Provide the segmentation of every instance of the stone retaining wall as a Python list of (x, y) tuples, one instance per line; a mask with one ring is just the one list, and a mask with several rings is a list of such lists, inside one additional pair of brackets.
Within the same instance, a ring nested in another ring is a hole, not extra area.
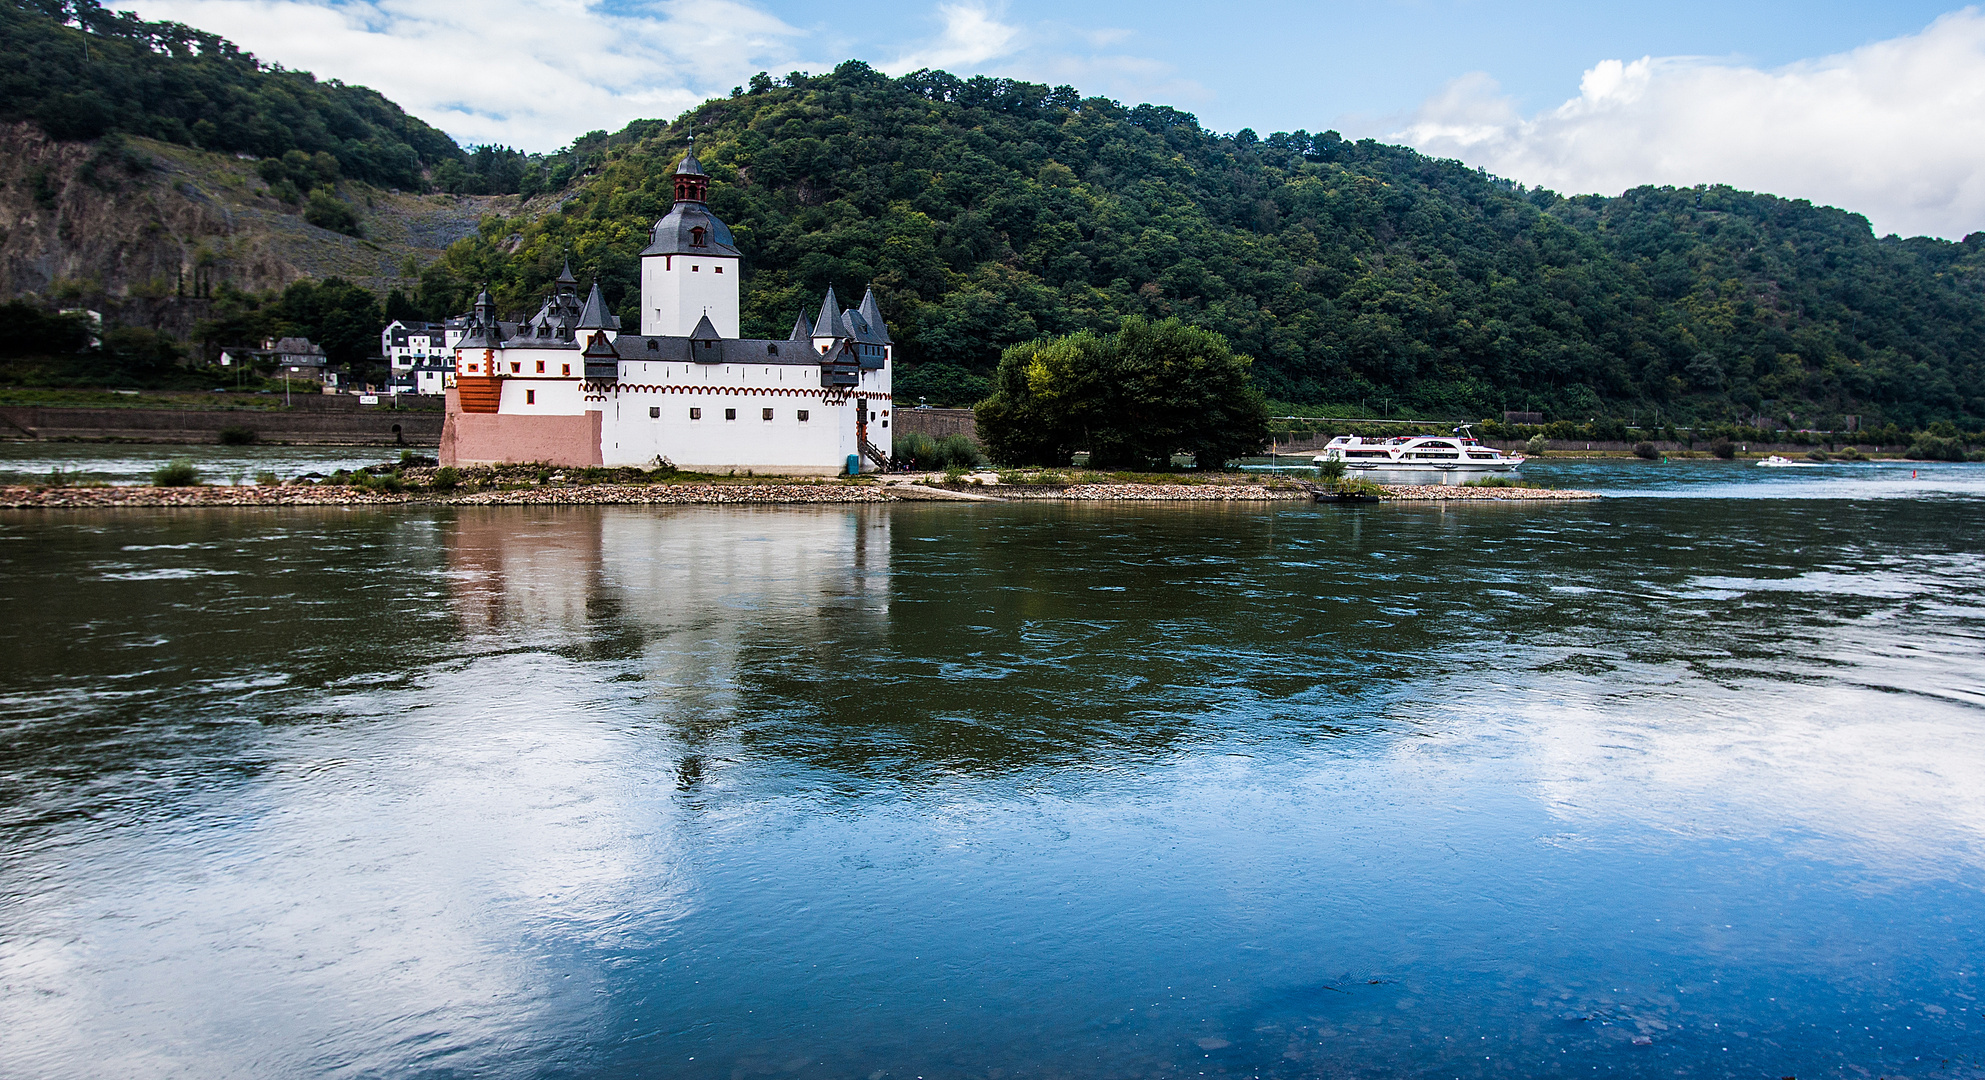
[(360, 445), (438, 447), (444, 421), (440, 410), (361, 407), (347, 395), (348, 407), (326, 407), (316, 398), (305, 398), (311, 405), (290, 409), (214, 409), (81, 408), (36, 406), (0, 406), (0, 438), (50, 440), (115, 440), (152, 443), (217, 444), (224, 429), (241, 428), (255, 432), (256, 442), (273, 444)]
[(962, 435), (977, 443), (975, 415), (971, 409), (920, 409), (912, 408), (897, 408), (893, 414), (895, 434), (922, 434), (939, 439), (953, 435)]

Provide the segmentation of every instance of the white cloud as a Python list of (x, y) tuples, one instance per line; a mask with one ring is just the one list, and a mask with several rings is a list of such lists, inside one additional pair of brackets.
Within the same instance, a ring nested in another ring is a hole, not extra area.
[(931, 9), (937, 32), (924, 40), (906, 43), (911, 26), (895, 26), (879, 40), (855, 40), (840, 26), (797, 27), (747, 0), (646, 0), (610, 6), (603, 0), (116, 0), (145, 19), (177, 21), (218, 33), (266, 61), (373, 88), (463, 142), (496, 142), (536, 151), (556, 149), (589, 130), (614, 130), (636, 118), (670, 118), (747, 80), (755, 71), (825, 70), (854, 55), (897, 55), (881, 69), (898, 74), (924, 67), (1066, 84), (1129, 101), (1198, 102), (1212, 95), (1165, 63), (1123, 52), (1131, 30), (1009, 21), (998, 8), (967, 0), (946, 0)]
[(1002, 22), (987, 8), (968, 4), (943, 4), (937, 9), (944, 25), (939, 36), (886, 65), (887, 69), (904, 72), (927, 68), (946, 70), (961, 68), (969, 69), (1010, 54), (1023, 35), (1020, 26)]
[(626, 15), (614, 15), (585, 0), (485, 0), (475, 3), (416, 0), (136, 0), (118, 5), (152, 20), (169, 19), (219, 33), (265, 60), (375, 88), (414, 114), (466, 142), (500, 142), (531, 150), (551, 150), (592, 129), (616, 129), (632, 119), (673, 116), (711, 96), (723, 94), (759, 69), (778, 70), (791, 62), (802, 31), (759, 9), (733, 0), (666, 0)]
[(995, 74), (1055, 85), (1072, 84), (1086, 94), (1099, 94), (1131, 102), (1152, 101), (1185, 104), (1208, 100), (1213, 96), (1202, 83), (1180, 76), (1174, 66), (1154, 59), (1106, 50), (1134, 39), (1134, 31), (1118, 28), (1081, 27), (1053, 22), (1025, 25), (1004, 22), (996, 9), (974, 3), (943, 3), (935, 11), (943, 26), (937, 36), (914, 46), (880, 69), (898, 74), (925, 68), (942, 69), (958, 75)]
[(1985, 16), (1975, 6), (1943, 16), (1919, 33), (1768, 71), (1721, 61), (1684, 57), (1603, 61), (1584, 73), (1578, 96), (1553, 109), (1525, 119), (1486, 74), (1463, 75), (1424, 103), (1411, 125), (1392, 136), (1433, 155), (1458, 158), (1505, 177), (1570, 193), (1616, 194), (1637, 185), (1719, 183), (1842, 207), (1869, 216), (1877, 231), (1957, 237), (1985, 228)]

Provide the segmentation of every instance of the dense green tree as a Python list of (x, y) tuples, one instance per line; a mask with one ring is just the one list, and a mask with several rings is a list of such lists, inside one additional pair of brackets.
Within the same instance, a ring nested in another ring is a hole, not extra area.
[(346, 364), (359, 363), (377, 355), (384, 316), (380, 303), (372, 293), (339, 277), (329, 277), (320, 282), (304, 281), (290, 285), (277, 299), (257, 313), (262, 337), (304, 336), (324, 347), (330, 362)]
[(0, 357), (49, 356), (79, 353), (90, 345), (89, 327), (81, 316), (60, 314), (20, 300), (0, 304)]
[(1087, 450), (1091, 466), (1106, 468), (1165, 468), (1174, 454), (1192, 455), (1200, 468), (1216, 468), (1233, 458), (1260, 451), (1268, 441), (1267, 404), (1249, 377), (1250, 358), (1235, 355), (1221, 335), (1171, 318), (1155, 323), (1133, 315), (1115, 334), (1101, 335), (1088, 331), (1007, 348), (998, 366), (992, 395), (977, 406), (978, 433), (996, 460), (1014, 464), (1066, 464), (1076, 450)]
[(354, 208), (327, 189), (320, 188), (311, 192), (302, 214), (306, 221), (321, 228), (357, 237), (364, 237), (364, 229)]

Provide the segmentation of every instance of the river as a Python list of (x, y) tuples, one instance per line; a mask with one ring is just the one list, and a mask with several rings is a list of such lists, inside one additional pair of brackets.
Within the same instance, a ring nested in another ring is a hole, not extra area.
[(0, 1075), (30, 1077), (617, 1077), (1630, 1076), (1985, 1076), (1985, 600), (1985, 467), (1889, 465), (1803, 470), (1633, 463), (1540, 465), (1534, 477), (1608, 493), (1596, 503), (1498, 505), (915, 504), (820, 508), (330, 508), (0, 513), (0, 1017)]

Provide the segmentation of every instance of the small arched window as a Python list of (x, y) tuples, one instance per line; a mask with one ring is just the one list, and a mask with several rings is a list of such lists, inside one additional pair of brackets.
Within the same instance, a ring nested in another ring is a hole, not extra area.
[(658, 340), (654, 338), (649, 338), (647, 341), (647, 349), (650, 351), (658, 351)]
[(691, 231), (691, 241), (693, 246), (705, 246), (707, 231), (701, 227), (694, 227)]
[(768, 345), (768, 355), (772, 355), (775, 356), (779, 354), (778, 347), (775, 343)]

